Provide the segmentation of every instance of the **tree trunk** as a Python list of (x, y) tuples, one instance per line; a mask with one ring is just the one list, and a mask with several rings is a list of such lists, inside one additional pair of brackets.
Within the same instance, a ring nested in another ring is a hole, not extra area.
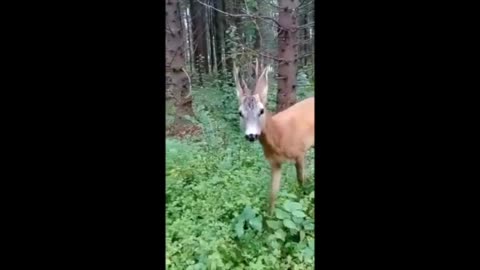
[[(212, 9), (208, 9), (208, 15), (207, 17), (209, 33), (209, 39), (210, 55), (209, 53), (210, 61), (210, 69), (212, 73), (215, 73), (216, 67), (216, 63), (215, 42), (215, 31), (214, 27), (215, 27), (213, 19), (213, 11)], [(212, 4), (214, 3), (209, 3)]]
[(185, 38), (183, 29), (178, 0), (167, 0), (166, 5), (166, 51), (166, 55), (167, 97), (172, 97), (175, 103), (176, 113), (176, 119), (179, 119), (183, 116), (188, 115), (193, 116), (192, 99), (189, 95), (190, 83), (188, 76), (185, 70), (185, 51), (184, 42)]
[[(262, 52), (266, 55), (274, 56), (276, 51), (277, 44), (275, 43), (274, 32), (271, 25), (263, 20), (256, 20), (260, 30), (261, 43), (260, 45)], [(274, 17), (271, 7), (261, 2), (257, 2), (257, 8), (259, 17), (260, 16)], [(265, 65), (272, 64), (271, 58), (260, 56), (259, 57)]]
[[(313, 67), (315, 67), (315, 24), (313, 24), (313, 26), (309, 29), (311, 29), (310, 36), (312, 37), (312, 41), (310, 46), (312, 54), (310, 57), (311, 61)], [(310, 21), (313, 22), (315, 22), (315, 12), (312, 12), (311, 15)], [(312, 5), (312, 10), (315, 10), (315, 2), (313, 2)], [(312, 74), (315, 74), (315, 68), (312, 69), (314, 73)]]
[[(255, 33), (254, 50), (257, 50), (255, 51), (260, 52), (263, 44), (262, 43), (262, 34), (260, 30), (260, 26), (261, 20), (257, 18), (254, 19), (255, 27)], [(259, 3), (257, 2), (255, 6), (253, 7), (252, 12), (254, 14), (259, 14), (259, 9), (258, 7)]]
[[(224, 65), (224, 58), (223, 56), (225, 40), (225, 19), (223, 14), (219, 12), (215, 12), (214, 15), (215, 24), (216, 32), (215, 30), (216, 37), (215, 37), (217, 68), (219, 72), (223, 71)], [(223, 11), (224, 9), (223, 0), (217, 0), (219, 1), (214, 1), (214, 7), (218, 9)]]
[(297, 72), (298, 42), (296, 27), (298, 26), (297, 9), (299, 2), (298, 0), (278, 0), (279, 12), (279, 16), (278, 20), (281, 27), (279, 27), (278, 42), (278, 57), (280, 60), (278, 64), (278, 81), (277, 104), (277, 112), (282, 111), (296, 103), (296, 88), (297, 84), (296, 79)]
[[(311, 53), (312, 51), (311, 60), (312, 65), (314, 68), (315, 64), (315, 24), (312, 24), (314, 25), (310, 28), (311, 30), (311, 31), (310, 35), (312, 39), (311, 46)], [(311, 12), (311, 17), (310, 21), (313, 22), (315, 22), (315, 12)], [(315, 2), (312, 2), (312, 10), (315, 10)], [(313, 72), (315, 69), (313, 68)]]
[(192, 74), (194, 71), (194, 65), (193, 67), (195, 60), (193, 51), (193, 40), (192, 36), (191, 19), (191, 11), (189, 7), (187, 7), (186, 10), (186, 14), (187, 14), (186, 18), (187, 26), (186, 30), (187, 34), (187, 45), (189, 53), (189, 60), (190, 70)]
[[(302, 51), (301, 55), (306, 57), (304, 57), (299, 61), (303, 64), (302, 65), (306, 66), (308, 63), (308, 57), (304, 56), (306, 55), (309, 53), (310, 35), (309, 36), (310, 27), (306, 27), (302, 29), (303, 34), (301, 38), (302, 40)], [(308, 24), (308, 13), (306, 10), (302, 16), (302, 21), (301, 25), (305, 25), (304, 26)]]
[(201, 4), (194, 0), (190, 0), (191, 12), (192, 27), (194, 48), (195, 62), (196, 69), (200, 76), (202, 72), (208, 73), (208, 50), (207, 43), (206, 20), (207, 15), (205, 6)]
[[(239, 0), (228, 0), (230, 4), (226, 5), (224, 0), (224, 2), (223, 3), (224, 7), (226, 7), (228, 13), (235, 14), (240, 14), (240, 4)], [(239, 17), (228, 17), (228, 23), (229, 25), (233, 25), (236, 27), (237, 31), (237, 35), (241, 35), (240, 26), (241, 22), (241, 18)], [(229, 74), (232, 74), (233, 68), (233, 59), (230, 57), (226, 60), (227, 69)], [(232, 48), (228, 47), (226, 49), (226, 54), (230, 56), (231, 52)]]

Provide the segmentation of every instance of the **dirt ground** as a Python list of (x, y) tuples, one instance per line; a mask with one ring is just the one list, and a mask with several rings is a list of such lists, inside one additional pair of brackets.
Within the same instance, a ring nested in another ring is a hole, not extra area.
[(202, 130), (200, 127), (192, 124), (172, 124), (166, 128), (166, 136), (180, 138), (180, 139), (189, 136), (197, 136), (201, 134)]

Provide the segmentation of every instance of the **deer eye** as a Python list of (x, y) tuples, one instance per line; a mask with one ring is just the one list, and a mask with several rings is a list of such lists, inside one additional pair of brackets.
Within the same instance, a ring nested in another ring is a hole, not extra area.
[(241, 111), (239, 111), (239, 116), (242, 117), (243, 117), (243, 115)]
[(265, 112), (264, 111), (263, 107), (260, 111), (259, 115), (261, 115)]

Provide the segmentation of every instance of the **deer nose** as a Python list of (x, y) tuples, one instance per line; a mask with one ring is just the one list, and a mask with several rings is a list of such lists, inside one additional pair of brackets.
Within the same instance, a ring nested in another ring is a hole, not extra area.
[(245, 135), (245, 138), (250, 141), (252, 142), (260, 136), (255, 134), (247, 134), (249, 135)]

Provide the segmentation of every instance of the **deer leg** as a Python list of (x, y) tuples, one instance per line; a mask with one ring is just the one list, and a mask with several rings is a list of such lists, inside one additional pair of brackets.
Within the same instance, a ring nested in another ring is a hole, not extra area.
[(304, 156), (300, 156), (302, 157), (296, 159), (296, 163), (295, 163), (297, 178), (299, 185), (302, 186), (305, 184), (304, 166), (305, 166)]
[(270, 215), (273, 214), (273, 211), (275, 207), (275, 202), (277, 194), (280, 188), (281, 174), (281, 164), (272, 162), (271, 165), (271, 181), (270, 200), (270, 204), (269, 211)]

